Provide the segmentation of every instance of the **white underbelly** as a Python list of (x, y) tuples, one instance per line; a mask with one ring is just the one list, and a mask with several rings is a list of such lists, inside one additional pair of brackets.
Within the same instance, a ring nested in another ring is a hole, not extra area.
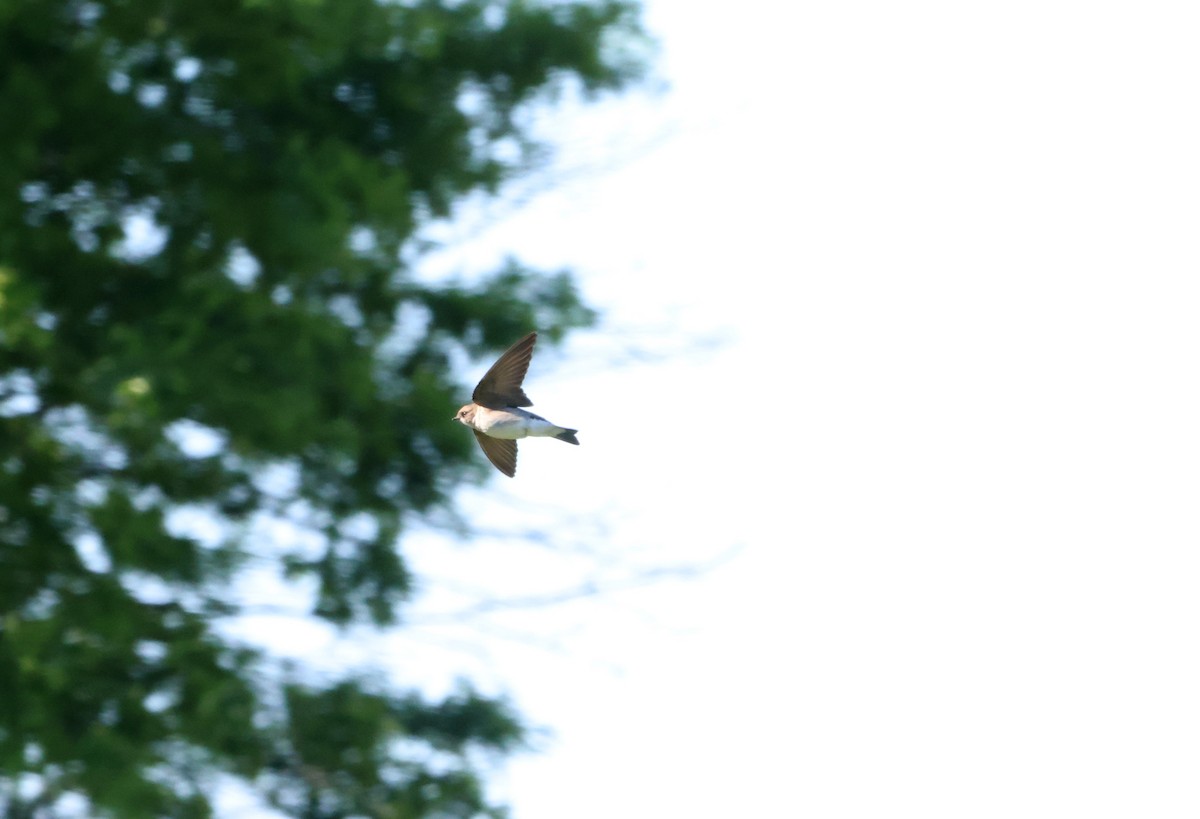
[(482, 430), (489, 436), (500, 439), (518, 439), (527, 437), (529, 433), (525, 424), (521, 422), (507, 421), (500, 421), (491, 424)]
[[(535, 418), (495, 416), (490, 414), (482, 420), (479, 427), (484, 433), (494, 438), (515, 440), (531, 436), (543, 437), (556, 435), (560, 428), (544, 420)], [(477, 424), (482, 419), (477, 419)]]

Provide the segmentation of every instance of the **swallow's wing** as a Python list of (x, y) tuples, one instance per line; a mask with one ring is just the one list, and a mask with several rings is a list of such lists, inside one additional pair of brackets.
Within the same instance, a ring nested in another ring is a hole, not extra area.
[(515, 440), (493, 438), (473, 429), (475, 436), (488, 460), (500, 471), (510, 478), (515, 475), (517, 456), (517, 444)]
[(476, 386), (472, 396), (474, 403), (493, 409), (502, 409), (506, 407), (522, 407), (531, 406), (532, 402), (524, 393), (521, 386), (529, 366), (537, 336), (537, 332), (532, 332), (511, 346), (493, 365)]

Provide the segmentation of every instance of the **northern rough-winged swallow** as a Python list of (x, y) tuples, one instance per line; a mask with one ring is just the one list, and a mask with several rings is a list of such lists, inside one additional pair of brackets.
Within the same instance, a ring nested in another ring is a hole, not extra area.
[(516, 440), (525, 437), (552, 437), (578, 446), (577, 430), (560, 427), (533, 413), (521, 408), (533, 405), (523, 391), (522, 383), (529, 366), (537, 336), (537, 332), (532, 332), (511, 346), (493, 365), (476, 386), (473, 393), (473, 403), (462, 406), (454, 419), (471, 428), (488, 460), (506, 476), (513, 477), (516, 469), (517, 451)]

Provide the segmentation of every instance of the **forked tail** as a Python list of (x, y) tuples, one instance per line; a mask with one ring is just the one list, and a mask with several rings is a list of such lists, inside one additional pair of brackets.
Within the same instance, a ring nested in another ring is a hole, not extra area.
[(576, 436), (578, 430), (572, 429), (563, 429), (554, 435), (555, 438), (575, 445), (579, 445), (579, 442)]

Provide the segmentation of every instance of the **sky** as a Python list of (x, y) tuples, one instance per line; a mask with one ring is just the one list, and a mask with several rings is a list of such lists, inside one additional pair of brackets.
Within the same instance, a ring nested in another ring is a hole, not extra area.
[[(431, 526), (404, 544), (424, 585), (404, 630), (337, 640), (320, 630), (276, 633), (286, 651), (316, 651), (333, 663), (372, 658), (404, 682), (445, 689), (460, 675), (510, 699), (539, 731), (536, 750), (495, 766), (490, 779), (517, 819), (768, 816), (840, 817), (1197, 816), (1200, 753), (1200, 388), (1200, 148), (1200, 13), (1190, 3), (953, 2), (725, 3), (646, 0), (646, 21), (660, 41), (656, 72), (662, 88), (547, 118), (560, 151), (548, 184), (446, 230), (447, 247), (428, 261), (428, 274), (486, 269), (507, 253), (541, 267), (571, 266), (603, 322), (556, 348), (540, 346), (525, 384), (539, 414), (579, 430), (580, 447), (525, 441), (516, 479), (495, 476), (463, 493), (462, 508), (483, 534), (462, 542)], [(602, 592), (551, 605), (536, 605), (591, 580)], [(488, 613), (470, 611), (479, 600), (511, 601)], [(472, 362), (469, 383), (491, 363)]]

